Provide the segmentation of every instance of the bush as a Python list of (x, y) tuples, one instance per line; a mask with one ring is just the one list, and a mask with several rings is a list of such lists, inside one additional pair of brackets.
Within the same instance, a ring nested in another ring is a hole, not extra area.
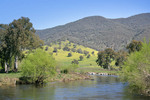
[(90, 54), (86, 57), (89, 58), (90, 58)]
[(74, 48), (71, 49), (72, 52), (76, 52), (76, 49)]
[(131, 88), (129, 88), (131, 92), (135, 92), (141, 94), (147, 95), (150, 96), (150, 41), (147, 45), (146, 41), (144, 44), (143, 42), (143, 46), (142, 48), (139, 52), (137, 51), (134, 52), (130, 54), (122, 69), (122, 72), (124, 72), (120, 75), (124, 78), (123, 79), (129, 82), (129, 87)]
[(76, 48), (77, 47), (74, 43), (73, 47)]
[(57, 48), (55, 47), (53, 51), (55, 54), (57, 52)]
[(70, 51), (70, 48), (66, 46), (63, 48), (63, 51)]
[(80, 57), (79, 55), (79, 60), (82, 61), (84, 57), (81, 55)]
[(50, 77), (55, 74), (56, 70), (55, 69), (55, 61), (52, 56), (40, 49), (38, 49), (33, 52), (35, 53), (30, 54), (24, 59), (23, 60), (21, 64), (22, 77), (26, 77), (29, 79), (27, 80), (29, 83), (38, 84), (42, 84), (44, 83), (46, 78)]
[(78, 60), (74, 59), (71, 63), (72, 64), (79, 64)]
[(89, 52), (85, 50), (84, 49), (84, 54), (87, 55), (89, 54)]
[(48, 47), (47, 48), (46, 46), (45, 51), (48, 51)]
[(61, 69), (61, 73), (67, 74), (72, 72), (76, 72), (75, 71), (79, 66), (76, 64), (72, 64), (68, 66), (62, 66)]
[(94, 51), (90, 54), (93, 54), (94, 56)]
[(71, 57), (73, 55), (70, 53), (68, 53), (68, 57)]
[(77, 49), (77, 52), (82, 54), (83, 53), (81, 48)]

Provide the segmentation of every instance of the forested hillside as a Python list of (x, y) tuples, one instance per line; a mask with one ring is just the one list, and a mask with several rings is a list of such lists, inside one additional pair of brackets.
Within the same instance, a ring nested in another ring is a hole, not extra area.
[(45, 44), (49, 44), (52, 42), (66, 40), (66, 39), (74, 43), (82, 45), (98, 50), (102, 50), (109, 47), (115, 50), (119, 50), (122, 49), (129, 43), (134, 39), (139, 40), (143, 40), (144, 36), (145, 37), (148, 39), (150, 36), (150, 13), (143, 13), (145, 14), (141, 14), (133, 16), (126, 18), (110, 19), (99, 16), (92, 16), (81, 19), (74, 22), (69, 23), (64, 25), (58, 26), (55, 27), (42, 30), (37, 30), (36, 32), (40, 37), (42, 39), (45, 41)]

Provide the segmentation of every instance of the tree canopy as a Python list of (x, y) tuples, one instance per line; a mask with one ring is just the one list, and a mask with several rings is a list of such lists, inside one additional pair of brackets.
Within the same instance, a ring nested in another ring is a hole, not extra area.
[(115, 59), (115, 55), (116, 55), (115, 51), (110, 48), (108, 48), (103, 51), (99, 51), (98, 54), (98, 59), (96, 61), (99, 66), (101, 66), (105, 69), (110, 69), (110, 63), (113, 62), (111, 61)]
[(39, 39), (39, 38), (35, 33), (35, 29), (33, 27), (32, 23), (31, 23), (29, 18), (23, 17), (19, 18), (21, 19), (15, 20), (9, 24), (7, 25), (1, 24), (0, 27), (0, 33), (2, 36), (0, 40), (0, 45), (1, 49), (0, 53), (1, 55), (2, 63), (6, 62), (8, 66), (9, 64), (9, 67), (12, 62), (12, 58), (14, 57), (16, 62), (16, 59), (21, 59), (22, 57), (22, 51), (26, 49), (33, 49), (38, 47), (42, 45), (43, 43), (43, 41)]
[(29, 54), (25, 59), (24, 58), (21, 65), (22, 77), (26, 77), (28, 79), (27, 81), (31, 83), (39, 84), (43, 84), (46, 78), (51, 77), (52, 77), (52, 75), (56, 73), (55, 66), (56, 64), (54, 58), (49, 54), (43, 50), (39, 49), (35, 50), (33, 53)]
[(129, 53), (131, 53), (136, 51), (140, 51), (142, 47), (142, 42), (141, 41), (133, 40), (132, 41), (132, 42), (128, 44), (126, 48), (127, 48)]

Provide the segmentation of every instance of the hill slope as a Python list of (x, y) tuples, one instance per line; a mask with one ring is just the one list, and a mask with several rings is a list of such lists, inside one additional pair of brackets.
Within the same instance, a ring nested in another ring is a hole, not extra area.
[(40, 38), (44, 40), (46, 44), (49, 44), (50, 42), (57, 41), (68, 40), (75, 43), (89, 47), (97, 50), (101, 50), (110, 47), (108, 48), (112, 48), (116, 50), (123, 49), (132, 39), (143, 40), (144, 37), (150, 37), (150, 13), (144, 13), (146, 14), (141, 14), (133, 16), (126, 18), (113, 19), (109, 19), (99, 16), (93, 16), (84, 18), (64, 25), (42, 30), (37, 30), (37, 32), (36, 32), (40, 37)]
[[(71, 65), (71, 63), (74, 59), (79, 60), (79, 57), (82, 56), (83, 56), (83, 60), (81, 61), (77, 61), (79, 62), (79, 66), (82, 67), (94, 66), (94, 67), (98, 66), (96, 62), (97, 56), (98, 51), (95, 50), (87, 47), (85, 47), (81, 45), (75, 45), (75, 44), (68, 41), (62, 41), (55, 43), (51, 43), (51, 45), (49, 46), (44, 46), (44, 48), (43, 49), (47, 51), (45, 52), (47, 52), (53, 55), (53, 56), (57, 62), (57, 64), (60, 64), (60, 66), (66, 66)], [(71, 49), (67, 51), (62, 48), (67, 47)], [(82, 50), (82, 53), (78, 53), (77, 50), (80, 49)], [(84, 51), (87, 51), (88, 53), (86, 56), (84, 53)], [(69, 57), (68, 57), (68, 53), (70, 53), (73, 55)], [(54, 52), (54, 48), (57, 48), (57, 52)], [(90, 56), (88, 59), (87, 56), (90, 55)], [(74, 51), (72, 50), (73, 48), (74, 50)]]

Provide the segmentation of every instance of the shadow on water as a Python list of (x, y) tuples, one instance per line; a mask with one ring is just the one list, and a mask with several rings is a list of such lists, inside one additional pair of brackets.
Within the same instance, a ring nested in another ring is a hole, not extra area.
[(78, 81), (62, 82), (53, 82), (48, 84), (44, 87), (37, 87), (33, 85), (18, 85), (15, 87), (1, 87), (0, 90), (0, 100), (150, 100), (150, 98), (148, 97), (134, 95), (130, 94), (126, 91), (127, 85), (126, 83), (122, 83), (119, 78), (120, 77), (114, 76), (96, 76), (95, 75), (94, 80), (82, 80)]

